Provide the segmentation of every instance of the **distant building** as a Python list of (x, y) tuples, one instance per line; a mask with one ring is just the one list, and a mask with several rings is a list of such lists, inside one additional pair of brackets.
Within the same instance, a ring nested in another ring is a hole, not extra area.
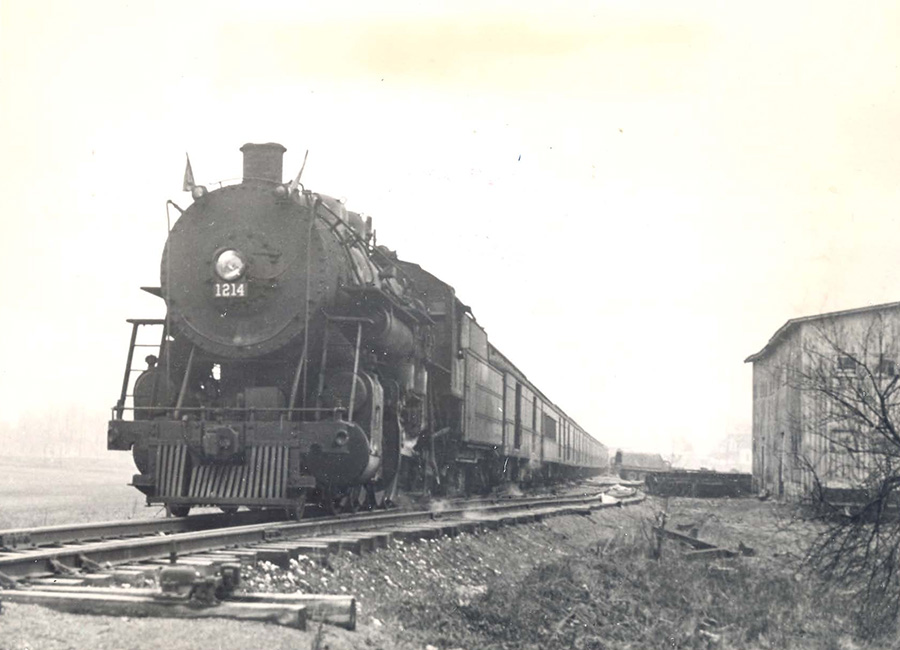
[(751, 445), (752, 437), (748, 430), (733, 432), (724, 436), (717, 445), (709, 454), (702, 458), (699, 466), (713, 469), (723, 472), (750, 472), (752, 465), (752, 449)]
[[(753, 363), (752, 462), (753, 490), (792, 500), (803, 500), (816, 496), (816, 490), (851, 490), (859, 486), (866, 473), (865, 449), (873, 445), (841, 444), (843, 439), (853, 439), (862, 434), (851, 418), (835, 416), (836, 407), (829, 391), (810, 390), (815, 381), (825, 388), (842, 386), (841, 382), (882, 381), (882, 376), (894, 377), (900, 352), (900, 302), (896, 302), (788, 320), (770, 339), (763, 349), (747, 358), (744, 363)], [(861, 377), (861, 362), (870, 374)]]
[(664, 471), (670, 469), (671, 465), (668, 461), (664, 460), (660, 454), (644, 453), (632, 452), (619, 450), (615, 453), (613, 470), (620, 478), (628, 480), (643, 480), (648, 471)]

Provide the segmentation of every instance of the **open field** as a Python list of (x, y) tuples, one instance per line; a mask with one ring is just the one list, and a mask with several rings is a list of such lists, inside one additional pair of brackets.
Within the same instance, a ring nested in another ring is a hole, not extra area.
[(78, 458), (16, 458), (0, 455), (0, 529), (133, 518), (145, 518), (162, 514), (160, 507), (146, 508), (141, 493), (128, 485), (135, 470), (129, 453), (110, 453), (106, 457), (94, 459)]

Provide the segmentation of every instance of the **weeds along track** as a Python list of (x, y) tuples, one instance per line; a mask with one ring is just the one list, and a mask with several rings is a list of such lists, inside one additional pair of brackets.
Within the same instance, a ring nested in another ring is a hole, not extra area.
[(160, 567), (181, 564), (213, 571), (224, 563), (250, 564), (265, 560), (284, 566), (301, 554), (323, 556), (343, 548), (360, 553), (388, 545), (391, 539), (411, 540), (437, 537), (480, 528), (493, 528), (566, 514), (587, 514), (598, 508), (615, 507), (640, 502), (643, 496), (611, 502), (598, 493), (571, 496), (511, 498), (498, 501), (436, 502), (429, 510), (385, 511), (299, 521), (274, 521), (275, 515), (268, 511), (163, 519), (0, 531), (0, 583), (7, 589), (24, 580), (34, 583), (99, 585), (140, 584)]

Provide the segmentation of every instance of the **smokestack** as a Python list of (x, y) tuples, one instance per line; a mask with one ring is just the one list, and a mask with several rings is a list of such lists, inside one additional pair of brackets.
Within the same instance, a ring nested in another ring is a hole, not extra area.
[(243, 163), (243, 183), (261, 182), (268, 182), (279, 184), (283, 182), (283, 155), (286, 151), (285, 147), (276, 143), (257, 144), (247, 143), (239, 150), (244, 154)]

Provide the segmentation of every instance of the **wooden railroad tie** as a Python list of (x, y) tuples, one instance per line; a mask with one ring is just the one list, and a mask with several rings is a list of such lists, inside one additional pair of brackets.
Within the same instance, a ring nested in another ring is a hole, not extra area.
[(180, 618), (226, 618), (269, 622), (299, 629), (306, 629), (307, 617), (306, 604), (286, 602), (221, 602), (215, 605), (201, 606), (188, 602), (169, 602), (161, 600), (155, 595), (139, 595), (121, 590), (116, 593), (101, 593), (99, 588), (84, 588), (80, 591), (54, 591), (49, 587), (44, 590), (5, 590), (0, 593), (0, 602), (36, 604), (67, 613), (118, 616)]
[(0, 602), (35, 604), (70, 613), (121, 616), (179, 618), (203, 618), (216, 617), (269, 622), (305, 630), (307, 620), (322, 622), (351, 630), (356, 629), (357, 605), (354, 596), (315, 594), (247, 593), (229, 595), (227, 599), (215, 603), (205, 604), (190, 600), (164, 598), (159, 590), (138, 588), (125, 590), (116, 588), (58, 585), (42, 585), (38, 588), (0, 591)]
[(692, 547), (694, 549), (683, 554), (686, 559), (701, 559), (732, 558), (740, 556), (750, 556), (755, 555), (755, 550), (745, 545), (741, 541), (737, 551), (721, 547), (669, 529), (655, 526), (653, 530), (660, 540), (665, 537), (678, 541)]

